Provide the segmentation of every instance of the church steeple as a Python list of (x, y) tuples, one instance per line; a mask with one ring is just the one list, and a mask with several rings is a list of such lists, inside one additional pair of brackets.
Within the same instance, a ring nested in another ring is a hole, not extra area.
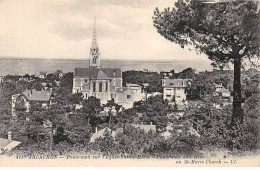
[(98, 45), (96, 35), (96, 19), (94, 16), (94, 22), (93, 35), (92, 44), (90, 50), (90, 55), (89, 59), (90, 67), (95, 68), (100, 68), (100, 54)]

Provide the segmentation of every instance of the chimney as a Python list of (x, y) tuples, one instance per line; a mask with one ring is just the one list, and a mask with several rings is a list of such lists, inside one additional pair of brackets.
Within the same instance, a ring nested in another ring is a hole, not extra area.
[(116, 76), (116, 72), (114, 70), (113, 74), (114, 78)]
[(140, 123), (143, 125), (143, 122)]
[(8, 133), (8, 139), (11, 140), (12, 140), (12, 132), (10, 130)]
[(96, 134), (98, 132), (98, 128), (96, 126), (95, 131)]
[(153, 125), (152, 121), (151, 123), (150, 121), (150, 125)]

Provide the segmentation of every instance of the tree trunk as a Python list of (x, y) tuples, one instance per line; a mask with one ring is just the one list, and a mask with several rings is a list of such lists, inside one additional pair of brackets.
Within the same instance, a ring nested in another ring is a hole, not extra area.
[(109, 123), (109, 129), (111, 125), (111, 114), (110, 112)]
[(90, 117), (88, 115), (87, 122), (87, 127), (89, 125), (89, 121)]
[(233, 109), (232, 120), (232, 124), (241, 123), (243, 123), (243, 116), (241, 104), (241, 79), (240, 81), (241, 73), (241, 58), (239, 57), (235, 57), (234, 60), (234, 74), (233, 91)]
[(53, 131), (51, 127), (50, 136), (50, 152), (52, 152), (52, 149), (53, 145), (52, 147), (53, 143)]
[(39, 126), (37, 126), (37, 145), (39, 148)]

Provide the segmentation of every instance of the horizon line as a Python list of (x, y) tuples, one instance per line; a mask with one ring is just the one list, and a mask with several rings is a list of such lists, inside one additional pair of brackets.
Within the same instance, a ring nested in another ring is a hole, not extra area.
[[(89, 59), (77, 58), (73, 59), (69, 58), (47, 58), (39, 57), (41, 58), (37, 57), (38, 58), (30, 57), (13, 57), (9, 56), (3, 57), (0, 56), (0, 60), (52, 60), (56, 61), (54, 60), (72, 61), (89, 61)], [(208, 59), (197, 59), (199, 60), (194, 59), (190, 60), (176, 59), (170, 59), (164, 60), (158, 59), (160, 60), (153, 59), (149, 60), (151, 59), (101, 59), (104, 60), (117, 60), (121, 61), (119, 60), (128, 61), (149, 61), (160, 62), (177, 61), (211, 61)]]

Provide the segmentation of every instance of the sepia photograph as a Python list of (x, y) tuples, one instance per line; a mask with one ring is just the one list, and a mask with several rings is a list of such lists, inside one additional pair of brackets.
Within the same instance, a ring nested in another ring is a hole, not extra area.
[(260, 167), (260, 71), (259, 67), (260, 37), (260, 0), (255, 0), (0, 0), (0, 167), (158, 167)]

